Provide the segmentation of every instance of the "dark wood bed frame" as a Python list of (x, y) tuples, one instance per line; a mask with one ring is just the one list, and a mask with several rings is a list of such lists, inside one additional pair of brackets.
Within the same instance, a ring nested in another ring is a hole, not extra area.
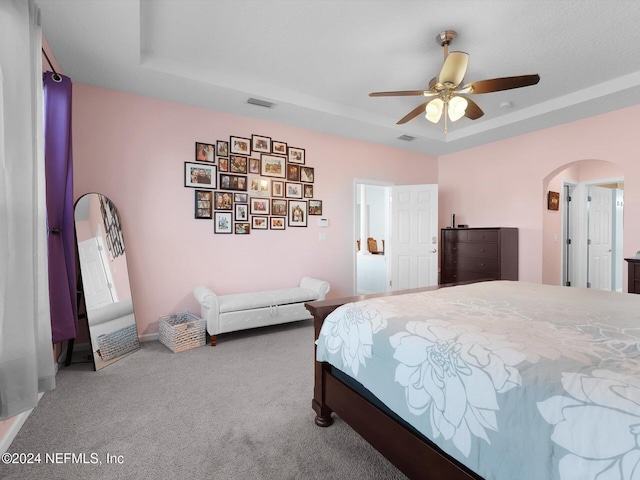
[[(482, 478), (450, 457), (435, 445), (386, 413), (333, 375), (331, 366), (327, 363), (315, 361), (315, 377), (312, 407), (316, 414), (315, 423), (321, 427), (329, 427), (333, 422), (332, 413), (336, 414), (348, 424), (401, 471), (411, 479), (437, 480), (483, 480)], [(307, 303), (306, 307), (314, 317), (315, 339), (317, 339), (324, 319), (334, 310), (343, 304), (376, 297), (433, 290), (446, 286), (445, 285), (417, 289), (358, 296)]]

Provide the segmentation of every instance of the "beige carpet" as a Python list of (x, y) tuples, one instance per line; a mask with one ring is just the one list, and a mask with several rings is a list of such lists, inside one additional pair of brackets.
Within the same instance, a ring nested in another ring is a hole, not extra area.
[(315, 427), (311, 402), (313, 387), (313, 330), (311, 320), (299, 323), (219, 336), (217, 347), (206, 346), (175, 354), (158, 342), (143, 343), (141, 350), (98, 372), (94, 372), (91, 364), (75, 364), (59, 370), (56, 391), (46, 393), (9, 448), (10, 453), (40, 454), (40, 463), (28, 465), (0, 465), (0, 478), (7, 479), (287, 479), (405, 479), (403, 475), (338, 418), (333, 426), (326, 428)]

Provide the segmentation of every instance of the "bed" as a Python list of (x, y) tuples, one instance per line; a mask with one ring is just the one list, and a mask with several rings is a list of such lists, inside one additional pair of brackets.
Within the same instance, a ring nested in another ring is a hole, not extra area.
[(306, 304), (315, 319), (316, 355), (313, 407), (317, 426), (329, 427), (334, 412), (410, 478), (438, 480), (589, 480), (640, 480), (640, 295), (506, 281), (494, 281), (440, 288), (436, 287), (388, 294), (354, 297)]

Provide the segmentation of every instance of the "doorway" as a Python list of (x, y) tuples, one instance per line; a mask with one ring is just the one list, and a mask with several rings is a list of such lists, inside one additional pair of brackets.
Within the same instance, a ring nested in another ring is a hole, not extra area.
[(354, 255), (354, 293), (359, 294), (368, 294), (433, 285), (437, 285), (438, 253), (438, 185), (418, 185), (396, 186), (389, 183), (361, 180), (354, 180), (354, 238), (352, 243)]
[(562, 285), (622, 292), (623, 284), (622, 280), (623, 262), (622, 248), (623, 228), (624, 182), (623, 178), (579, 182), (563, 181), (563, 226)]

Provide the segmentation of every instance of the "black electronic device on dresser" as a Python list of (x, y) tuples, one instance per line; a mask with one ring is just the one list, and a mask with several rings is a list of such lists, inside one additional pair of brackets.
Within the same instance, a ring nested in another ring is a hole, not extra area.
[(443, 284), (486, 279), (499, 280), (518, 280), (518, 228), (501, 228), (446, 228), (441, 230), (441, 276), (440, 283)]
[(640, 294), (640, 258), (627, 258), (624, 260), (628, 262), (628, 293)]

